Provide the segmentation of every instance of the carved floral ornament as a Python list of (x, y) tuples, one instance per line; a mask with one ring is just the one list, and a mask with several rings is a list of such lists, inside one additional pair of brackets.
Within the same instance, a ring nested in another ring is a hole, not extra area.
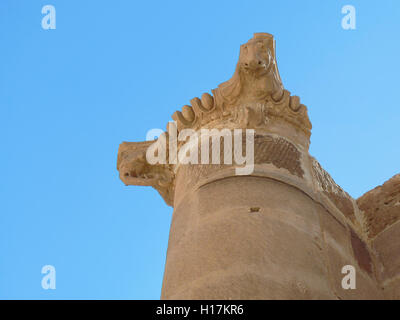
[[(185, 129), (192, 129), (196, 131), (203, 129), (221, 128), (236, 129), (254, 129), (256, 133), (274, 133), (284, 137), (290, 132), (289, 140), (295, 141), (300, 148), (307, 151), (312, 127), (307, 114), (307, 108), (300, 103), (299, 97), (290, 95), (290, 92), (284, 89), (277, 66), (275, 48), (275, 41), (272, 35), (265, 33), (255, 33), (254, 37), (240, 47), (239, 59), (234, 73), (231, 79), (221, 84), (215, 89), (211, 90), (212, 94), (204, 93), (200, 99), (196, 97), (190, 101), (191, 105), (184, 105), (181, 111), (176, 111), (171, 117), (175, 121), (177, 134)], [(169, 205), (173, 205), (176, 164), (172, 162), (151, 164), (146, 161), (146, 151), (155, 141), (123, 143), (119, 147), (117, 168), (120, 172), (120, 178), (126, 185), (141, 185), (152, 186), (157, 189)], [(168, 159), (170, 146), (170, 124), (162, 137), (166, 142), (163, 148)], [(175, 147), (178, 151), (183, 144), (179, 141)]]

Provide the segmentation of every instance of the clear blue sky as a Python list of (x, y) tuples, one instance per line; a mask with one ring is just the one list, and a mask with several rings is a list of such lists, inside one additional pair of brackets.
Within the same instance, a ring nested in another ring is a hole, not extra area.
[[(292, 0), (232, 1), (156, 1), (0, 0), (0, 139), (1, 143), (0, 178), (0, 298), (45, 299), (159, 299), (172, 210), (166, 206), (156, 191), (148, 187), (125, 187), (119, 179), (116, 164), (118, 145), (123, 141), (143, 141), (149, 129), (165, 127), (173, 112), (232, 76), (237, 61), (239, 46), (253, 36), (253, 32), (270, 32), (276, 37), (278, 64), (284, 85), (307, 105), (313, 126), (310, 151), (341, 186), (355, 198), (400, 172), (399, 128), (400, 118), (399, 80), (400, 68), (400, 0), (296, 1)], [(347, 4), (353, 4), (357, 11), (357, 30), (341, 29), (341, 7)], [(41, 286), (41, 267), (48, 264), (56, 268), (56, 290), (44, 290)], [(56, 7), (56, 30), (42, 30), (42, 7), (50, 3)]]

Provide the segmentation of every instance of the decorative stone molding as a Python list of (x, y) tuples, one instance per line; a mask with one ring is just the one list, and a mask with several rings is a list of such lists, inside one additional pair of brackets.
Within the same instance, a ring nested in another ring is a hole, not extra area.
[(301, 132), (309, 139), (312, 126), (307, 114), (307, 108), (300, 103), (300, 98), (296, 96), (291, 96), (289, 91), (283, 88), (277, 65), (275, 53), (275, 42), (272, 35), (264, 33), (257, 33), (247, 43), (241, 46), (239, 58), (235, 72), (231, 79), (219, 85), (217, 89), (212, 90), (212, 95), (204, 93), (201, 98), (195, 98), (190, 101), (192, 105), (185, 105), (181, 111), (176, 111), (172, 117), (177, 123), (178, 130), (185, 128), (199, 129), (205, 127), (215, 127), (215, 122), (232, 123), (241, 128), (268, 129), (269, 123), (278, 120), (285, 121)]
[[(240, 47), (239, 60), (232, 78), (199, 98), (193, 99), (179, 111), (174, 113), (166, 131), (157, 140), (141, 142), (124, 142), (119, 147), (117, 165), (121, 179), (126, 185), (153, 186), (174, 210), (162, 294), (162, 299), (205, 298), (209, 299), (244, 298), (266, 299), (270, 298), (343, 299), (379, 299), (385, 295), (381, 287), (388, 286), (391, 296), (400, 296), (400, 252), (398, 243), (387, 245), (391, 238), (400, 239), (400, 180), (398, 176), (355, 201), (349, 194), (344, 191), (308, 152), (312, 126), (307, 114), (307, 108), (283, 86), (278, 70), (273, 35), (257, 32), (254, 37)], [(178, 155), (179, 151), (202, 152), (203, 144), (191, 144), (176, 138), (187, 131), (198, 133), (206, 129), (215, 129), (211, 135), (218, 143), (208, 147), (206, 158), (215, 153), (224, 158), (225, 142), (218, 130), (241, 131), (241, 152), (250, 144), (243, 129), (252, 129), (254, 134), (251, 147), (254, 152), (253, 172), (238, 176), (235, 171), (240, 165), (233, 161), (229, 163), (184, 163)], [(353, 264), (357, 271), (357, 292), (345, 291), (341, 286), (341, 267)], [(158, 145), (157, 154), (165, 156), (165, 161), (149, 162), (149, 149)]]
[[(204, 93), (201, 98), (195, 98), (190, 101), (191, 105), (185, 105), (181, 111), (176, 111), (171, 117), (176, 123), (177, 134), (184, 129), (192, 129), (197, 131), (204, 128), (255, 129), (257, 133), (272, 133), (288, 139), (273, 140), (269, 143), (265, 142), (258, 150), (255, 155), (258, 162), (272, 163), (278, 166), (292, 166), (289, 170), (298, 175), (302, 175), (302, 169), (291, 164), (289, 159), (279, 159), (279, 157), (289, 154), (295, 155), (297, 147), (287, 140), (291, 140), (303, 149), (308, 150), (310, 136), (312, 127), (307, 114), (307, 108), (300, 103), (300, 98), (296, 96), (291, 96), (289, 91), (283, 88), (276, 61), (275, 42), (272, 35), (265, 33), (256, 33), (247, 43), (241, 46), (239, 58), (234, 74), (231, 79), (219, 85), (216, 89), (212, 90), (212, 95)], [(121, 179), (126, 185), (154, 186), (169, 205), (173, 205), (176, 164), (151, 165), (146, 162), (146, 151), (153, 142), (121, 143), (118, 155), (118, 167)], [(164, 137), (169, 147), (169, 133), (167, 128)], [(183, 143), (178, 141), (178, 150)]]
[(148, 149), (155, 141), (146, 141), (144, 142), (124, 142), (119, 146), (117, 165), (117, 170), (119, 170), (120, 178), (126, 185), (146, 186), (150, 186), (156, 189), (160, 194), (168, 205), (173, 206), (174, 184), (174, 174), (171, 166), (167, 164), (160, 164), (152, 165), (147, 162), (146, 157), (146, 152)]

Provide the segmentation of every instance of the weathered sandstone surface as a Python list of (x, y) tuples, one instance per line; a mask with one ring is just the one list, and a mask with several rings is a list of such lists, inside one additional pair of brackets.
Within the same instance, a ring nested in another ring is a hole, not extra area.
[[(121, 143), (119, 151), (117, 166), (122, 181), (128, 185), (153, 186), (169, 205), (174, 207), (161, 299), (400, 299), (400, 175), (394, 177), (383, 185), (367, 193), (357, 201), (344, 191), (309, 153), (311, 126), (306, 107), (282, 85), (275, 54), (275, 42), (271, 34), (257, 32), (240, 50), (239, 60), (232, 78), (199, 98), (195, 98), (172, 116), (175, 122), (167, 126), (166, 132), (154, 141)], [(345, 289), (342, 285), (344, 265), (354, 267), (356, 278), (356, 289)], [(197, 134), (205, 129), (212, 130), (208, 138), (218, 143), (204, 145), (195, 139), (185, 140), (188, 130)], [(244, 165), (239, 156), (253, 151), (252, 170), (244, 174), (238, 172)], [(223, 159), (227, 151), (232, 163), (212, 161), (215, 155)], [(193, 159), (200, 154), (208, 161), (196, 163), (186, 161), (189, 156)], [(162, 160), (153, 163), (149, 158), (149, 154)], [(253, 130), (254, 137), (248, 136), (246, 130)], [(228, 144), (238, 138), (241, 144)], [(229, 134), (240, 129), (240, 134)], [(228, 138), (221, 134), (224, 129)]]

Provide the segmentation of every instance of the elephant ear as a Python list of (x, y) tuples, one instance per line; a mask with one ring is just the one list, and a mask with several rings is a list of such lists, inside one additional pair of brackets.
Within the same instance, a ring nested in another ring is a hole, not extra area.
[(240, 79), (239, 70), (239, 63), (238, 63), (234, 74), (231, 79), (225, 82), (224, 82), (218, 86), (218, 90), (222, 98), (223, 102), (227, 102), (229, 104), (234, 104), (238, 98), (241, 92), (241, 88), (242, 88)]

